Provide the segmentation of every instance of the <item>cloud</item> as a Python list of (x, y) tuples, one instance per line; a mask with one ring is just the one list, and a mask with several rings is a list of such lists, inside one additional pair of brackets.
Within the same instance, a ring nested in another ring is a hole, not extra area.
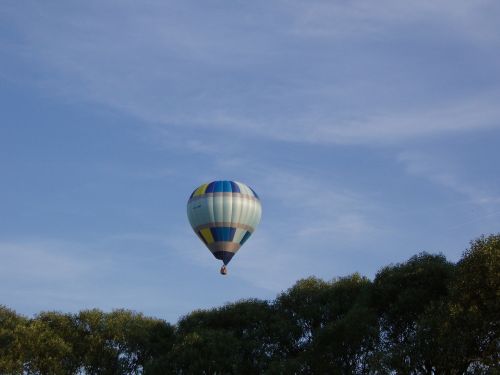
[(374, 227), (367, 220), (363, 215), (354, 213), (350, 214), (343, 214), (328, 222), (317, 221), (316, 225), (303, 228), (298, 231), (298, 235), (302, 237), (309, 238), (321, 235), (337, 238), (340, 236), (352, 240), (361, 236), (365, 236), (369, 233), (374, 231)]
[(37, 283), (50, 282), (65, 282), (74, 280), (83, 276), (92, 268), (90, 263), (81, 258), (76, 258), (71, 255), (75, 248), (76, 244), (64, 242), (39, 241), (35, 242), (0, 242), (0, 256), (2, 260), (0, 263), (0, 276), (2, 280), (2, 284), (10, 284), (14, 285), (31, 280)]
[[(285, 211), (289, 212), (287, 222), (291, 247), (295, 241), (304, 241), (310, 245), (317, 244), (326, 247), (331, 241), (335, 239), (335, 247), (357, 244), (385, 231), (377, 222), (373, 220), (380, 207), (364, 193), (358, 192), (344, 185), (339, 181), (331, 180), (327, 181), (307, 174), (299, 175), (290, 171), (285, 171), (274, 170), (261, 177), (260, 181), (265, 185), (267, 196), (280, 204)], [(293, 212), (296, 216), (289, 216)], [(283, 232), (282, 237), (287, 235)]]
[[(171, 146), (201, 153), (216, 153), (218, 148), (209, 146), (192, 134), (199, 132), (223, 134), (232, 137), (242, 136), (281, 141), (332, 144), (392, 144), (413, 139), (500, 126), (499, 93), (493, 89), (478, 89), (457, 95), (440, 88), (438, 98), (432, 95), (436, 90), (434, 80), (444, 74), (435, 72), (422, 79), (410, 68), (402, 69), (402, 65), (419, 65), (403, 55), (408, 42), (388, 44), (382, 54), (370, 43), (372, 31), (393, 37), (407, 34), (427, 42), (434, 39), (434, 34), (425, 36), (426, 30), (439, 36), (440, 27), (456, 42), (475, 37), (493, 43), (498, 34), (492, 19), (497, 10), (493, 2), (483, 1), (472, 4), (428, 1), (407, 3), (386, 0), (381, 3), (361, 1), (347, 3), (318, 1), (265, 4), (220, 10), (200, 8), (189, 3), (171, 5), (150, 1), (139, 6), (133, 2), (88, 2), (75, 8), (33, 3), (30, 10), (8, 7), (4, 16), (22, 37), (18, 47), (8, 46), (10, 53), (40, 69), (38, 82), (48, 95), (59, 95), (71, 100), (83, 100), (98, 103), (135, 117), (155, 129)], [(446, 65), (446, 61), (432, 58), (435, 46), (430, 45), (414, 52), (426, 56), (434, 64)], [(464, 43), (471, 55), (479, 53), (471, 43)], [(298, 35), (316, 38), (316, 44), (300, 39)], [(323, 46), (324, 36), (337, 38)], [(359, 36), (368, 38), (361, 45), (355, 40)], [(423, 72), (433, 65), (417, 66)], [(491, 44), (480, 52), (491, 51)], [(344, 45), (352, 46), (347, 52)]]
[(32, 240), (0, 241), (0, 291), (2, 295), (3, 302), (25, 313), (31, 314), (40, 310), (68, 309), (73, 311), (81, 308), (85, 302), (93, 299), (98, 294), (93, 294), (85, 287), (92, 280), (93, 276), (102, 272), (107, 265), (101, 261), (102, 258), (90, 256), (85, 247), (73, 242), (49, 239), (36, 239)]
[[(293, 32), (301, 36), (318, 37), (340, 37), (360, 35), (364, 37), (380, 38), (382, 34), (393, 32), (399, 26), (426, 25), (428, 29), (439, 28), (443, 30), (451, 29), (456, 33), (476, 41), (484, 41), (499, 40), (499, 35), (496, 26), (496, 16), (500, 9), (495, 1), (459, 2), (449, 0), (436, 2), (431, 0), (413, 1), (402, 3), (396, 0), (386, 0), (375, 2), (364, 0), (349, 2), (319, 0), (305, 3), (298, 1), (292, 1), (295, 24)], [(423, 27), (422, 32), (428, 32)]]
[(478, 186), (463, 176), (456, 175), (458, 174), (456, 166), (434, 156), (420, 153), (407, 151), (402, 153), (398, 156), (398, 160), (404, 165), (407, 172), (413, 175), (425, 178), (431, 182), (450, 190), (466, 198), (468, 202), (486, 208), (500, 204), (500, 195), (483, 186)]
[[(2, 302), (25, 314), (31, 314), (45, 310), (77, 311), (83, 309), (97, 307), (108, 311), (117, 308), (127, 308), (166, 318), (174, 323), (180, 315), (198, 307), (188, 296), (196, 292), (197, 280), (187, 272), (189, 246), (176, 246), (182, 238), (187, 238), (186, 234), (180, 235), (178, 230), (176, 236), (172, 233), (168, 236), (151, 233), (117, 233), (102, 237), (96, 241), (83, 238), (80, 242), (51, 239), (41, 239), (0, 241), (0, 291)], [(183, 288), (172, 288), (176, 283), (183, 284)], [(191, 244), (193, 251), (191, 255), (195, 256), (195, 247)], [(176, 301), (174, 306), (170, 301)]]
[(429, 107), (404, 111), (377, 111), (360, 115), (355, 119), (335, 119), (336, 114), (304, 114), (299, 118), (290, 119), (286, 118), (272, 119), (267, 122), (251, 122), (251, 120), (228, 116), (215, 118), (199, 125), (210, 126), (216, 126), (228, 131), (235, 128), (264, 137), (285, 141), (330, 144), (393, 144), (418, 138), (484, 129), (500, 127), (500, 109), (496, 103), (500, 100), (500, 95), (495, 92), (489, 94), (463, 99), (449, 103), (439, 103)]

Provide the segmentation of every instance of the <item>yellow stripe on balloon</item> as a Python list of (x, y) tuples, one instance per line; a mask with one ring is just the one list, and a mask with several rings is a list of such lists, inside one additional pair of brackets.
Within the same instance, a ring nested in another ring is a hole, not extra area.
[(206, 189), (208, 185), (208, 183), (204, 184), (197, 189), (194, 195), (195, 196), (197, 196), (205, 194)]
[(208, 244), (215, 242), (211, 232), (209, 228), (204, 228), (203, 230), (202, 228), (200, 232), (203, 237), (207, 243)]

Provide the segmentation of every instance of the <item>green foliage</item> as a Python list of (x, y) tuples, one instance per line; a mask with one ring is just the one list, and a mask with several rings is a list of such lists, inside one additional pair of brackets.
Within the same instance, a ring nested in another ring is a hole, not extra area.
[(6, 307), (0, 305), (0, 373), (6, 375), (23, 373), (22, 372), (24, 361), (22, 346), (22, 333), (27, 322), (27, 320)]
[[(215, 309), (207, 311), (196, 311), (186, 316), (179, 321), (177, 334), (178, 338), (171, 356), (171, 362), (175, 364), (177, 372), (192, 368), (193, 364), (186, 368), (181, 359), (186, 357), (185, 352), (193, 353), (198, 358), (206, 355), (207, 351), (211, 351), (213, 360), (225, 366), (218, 369), (219, 372), (245, 374), (263, 373), (273, 359), (280, 356), (280, 342), (284, 340), (279, 335), (287, 335), (290, 327), (285, 325), (289, 322), (281, 320), (276, 314), (273, 307), (267, 301), (253, 300), (244, 300)], [(225, 336), (221, 347), (221, 335)], [(195, 345), (201, 341), (204, 345)], [(186, 337), (191, 338), (187, 343)]]
[(500, 242), (500, 235), (492, 235), (488, 237), (482, 237), (472, 242), (470, 247), (464, 254), (462, 259), (458, 262), (456, 276), (451, 287), (451, 295), (447, 307), (449, 318), (447, 334), (454, 330), (457, 342), (457, 347), (449, 352), (455, 353), (459, 352), (467, 365), (476, 366), (480, 364), (500, 370)]
[(76, 369), (73, 365), (73, 353), (71, 343), (66, 341), (54, 330), (42, 320), (35, 319), (30, 321), (22, 333), (22, 336), (26, 358), (24, 368), (28, 373), (50, 375), (48, 374), (61, 375), (74, 373)]
[(378, 337), (377, 317), (374, 311), (364, 306), (356, 306), (348, 311), (345, 315), (327, 324), (323, 330), (319, 333), (312, 354), (311, 366), (315, 373), (342, 374), (368, 374), (369, 370), (376, 367), (377, 359), (375, 356), (375, 351), (377, 347)]
[(380, 369), (384, 371), (394, 370), (400, 373), (411, 374), (429, 370), (428, 358), (423, 358), (422, 352), (418, 347), (419, 319), (427, 310), (440, 301), (447, 298), (448, 292), (448, 286), (453, 274), (454, 265), (445, 260), (445, 256), (422, 253), (413, 257), (405, 263), (388, 266), (379, 271), (374, 280), (372, 296), (372, 306), (378, 311), (381, 339), (379, 347)]
[(107, 313), (97, 310), (85, 310), (75, 314), (44, 312), (30, 319), (20, 316), (4, 306), (0, 306), (0, 375), (141, 374), (151, 375), (182, 374), (342, 374), (499, 374), (500, 353), (500, 234), (476, 239), (457, 264), (450, 263), (441, 255), (419, 254), (402, 263), (385, 267), (378, 272), (373, 282), (357, 274), (326, 281), (313, 277), (301, 280), (270, 302), (255, 299), (243, 300), (210, 310), (197, 310), (181, 318), (176, 326), (127, 310), (117, 310)]
[(140, 314), (125, 310), (116, 310), (108, 314), (102, 312), (98, 310), (87, 310), (81, 312), (76, 316), (76, 320), (79, 342), (83, 356), (81, 360), (86, 374), (140, 374), (146, 364), (150, 362), (164, 350), (170, 350), (173, 338), (173, 328), (167, 323), (157, 319), (147, 318)]
[(309, 278), (298, 281), (295, 285), (277, 298), (275, 305), (277, 312), (282, 316), (284, 321), (290, 322), (292, 326), (290, 338), (283, 351), (287, 359), (297, 361), (301, 364), (295, 372), (309, 373), (319, 366), (322, 371), (327, 369), (331, 371), (338, 368), (336, 360), (331, 358), (331, 352), (325, 342), (332, 343), (329, 337), (335, 337), (337, 344), (344, 339), (339, 335), (341, 322), (345, 319), (349, 319), (350, 312), (366, 301), (371, 281), (357, 274), (348, 277), (336, 279), (330, 282), (326, 282), (315, 278)]

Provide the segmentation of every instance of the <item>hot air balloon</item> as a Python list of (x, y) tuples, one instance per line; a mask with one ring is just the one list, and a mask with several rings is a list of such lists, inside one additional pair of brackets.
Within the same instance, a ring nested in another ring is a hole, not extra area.
[(261, 218), (261, 204), (258, 195), (248, 186), (240, 182), (223, 180), (203, 184), (193, 191), (187, 203), (187, 213), (189, 221), (194, 231), (215, 257), (223, 262), (221, 274), (225, 275), (227, 272), (226, 265), (230, 262), (234, 255), (247, 240), (255, 230)]

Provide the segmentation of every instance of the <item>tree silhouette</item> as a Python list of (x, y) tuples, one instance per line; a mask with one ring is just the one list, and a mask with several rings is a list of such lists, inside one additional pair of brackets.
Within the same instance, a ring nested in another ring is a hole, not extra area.
[(117, 310), (107, 313), (94, 309), (72, 314), (56, 312), (43, 312), (31, 318), (22, 317), (7, 307), (0, 306), (0, 375), (141, 374), (470, 374), (500, 374), (500, 234), (475, 239), (457, 264), (447, 261), (444, 256), (421, 253), (402, 263), (389, 265), (381, 269), (372, 281), (358, 274), (326, 281), (313, 277), (302, 279), (271, 301), (253, 299), (243, 300), (208, 310), (197, 310), (181, 318), (176, 325), (127, 310)]

